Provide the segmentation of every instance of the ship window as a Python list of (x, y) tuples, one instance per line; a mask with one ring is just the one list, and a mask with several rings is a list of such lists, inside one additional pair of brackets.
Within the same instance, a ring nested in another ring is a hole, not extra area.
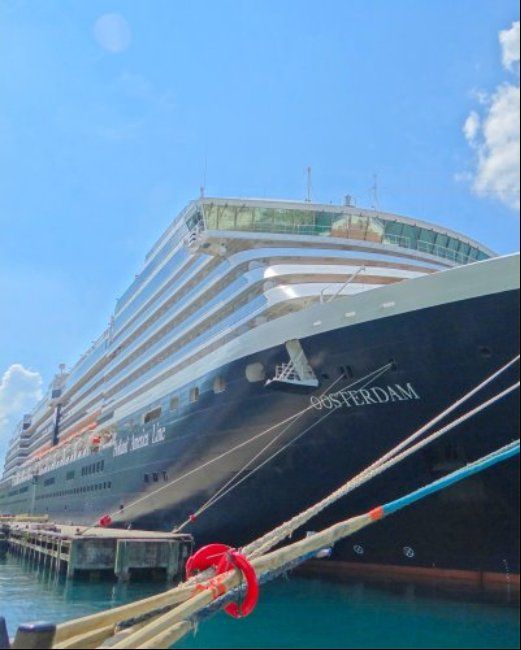
[(179, 397), (175, 396), (176, 397), (172, 397), (170, 401), (170, 410), (173, 411), (177, 411), (179, 408)]
[(149, 474), (147, 473), (145, 474), (144, 475), (144, 482), (147, 483), (149, 482)]
[(403, 227), (402, 236), (406, 238), (407, 247), (416, 248), (416, 244), (417, 240), (418, 230), (415, 226), (409, 225), (404, 225)]
[(225, 391), (226, 389), (226, 381), (224, 377), (220, 376), (214, 379), (213, 383), (213, 387), (214, 393), (220, 393)]
[(243, 230), (247, 230), (252, 228), (253, 210), (248, 208), (243, 207), (239, 207), (237, 211), (236, 218), (236, 229)]
[(158, 420), (160, 418), (162, 410), (160, 406), (146, 413), (143, 420), (145, 424)]
[(158, 482), (158, 474), (159, 473), (155, 472), (151, 475), (153, 476), (153, 480), (154, 482)]
[(246, 377), (248, 381), (252, 383), (257, 382), (264, 381), (265, 377), (265, 370), (263, 364), (259, 362), (247, 364), (245, 371)]
[(195, 386), (190, 391), (190, 402), (197, 402), (200, 396), (200, 391), (199, 387)]

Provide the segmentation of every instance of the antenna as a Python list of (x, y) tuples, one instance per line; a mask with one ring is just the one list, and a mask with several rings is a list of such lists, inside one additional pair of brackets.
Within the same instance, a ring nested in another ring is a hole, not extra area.
[(200, 188), (200, 198), (204, 198), (207, 179), (207, 154), (205, 154), (204, 164), (203, 177), (203, 182)]
[(307, 166), (307, 191), (306, 202), (310, 203), (311, 201), (312, 185), (312, 170), (311, 166)]
[(379, 194), (378, 179), (378, 175), (374, 173), (373, 178), (373, 185), (368, 189), (371, 193), (371, 207), (375, 210), (379, 210)]

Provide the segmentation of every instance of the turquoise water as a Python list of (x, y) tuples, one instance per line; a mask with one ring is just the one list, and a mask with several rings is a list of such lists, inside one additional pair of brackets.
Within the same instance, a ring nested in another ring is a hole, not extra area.
[[(518, 608), (471, 602), (460, 598), (445, 599), (417, 595), (411, 587), (392, 592), (356, 583), (343, 584), (293, 577), (288, 580), (280, 580), (262, 588), (261, 599), (257, 609), (249, 618), (236, 621), (221, 613), (200, 625), (197, 635), (185, 638), (179, 648), (489, 648), (519, 648), (519, 612)], [(37, 619), (60, 621), (94, 612), (160, 591), (164, 585), (160, 582), (132, 582), (126, 585), (103, 582), (91, 583), (84, 581), (68, 583), (45, 573), (36, 574), (18, 559), (9, 557), (0, 562), (0, 614), (7, 619), (9, 629), (12, 634), (19, 623)]]

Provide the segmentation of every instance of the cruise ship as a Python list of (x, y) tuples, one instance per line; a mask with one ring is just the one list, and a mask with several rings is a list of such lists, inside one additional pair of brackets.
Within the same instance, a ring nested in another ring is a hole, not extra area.
[[(118, 301), (105, 331), (70, 370), (63, 363), (33, 413), (23, 414), (9, 446), (0, 487), (0, 513), (48, 515), (52, 521), (94, 525), (101, 519), (114, 525), (166, 530), (181, 529), (194, 535), (197, 545), (215, 541), (241, 546), (315, 502), (358, 473), (500, 368), (506, 368), (455, 414), (459, 415), (516, 382), (519, 374), (519, 254), (501, 256), (468, 237), (424, 221), (346, 204), (336, 206), (303, 202), (202, 197), (187, 204), (148, 253), (141, 270)], [(337, 544), (330, 563), (347, 572), (455, 581), (505, 590), (519, 589), (519, 464), (512, 459)], [(514, 391), (328, 509), (308, 524), (313, 531), (412, 490), (516, 439), (519, 428), (518, 394)]]

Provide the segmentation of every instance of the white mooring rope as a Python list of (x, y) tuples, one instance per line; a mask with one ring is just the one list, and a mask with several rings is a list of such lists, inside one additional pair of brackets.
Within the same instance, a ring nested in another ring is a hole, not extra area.
[(400, 451), (409, 445), (425, 432), (460, 406), (519, 360), (518, 355), (468, 392), (442, 412), (436, 416), (368, 467), (324, 499), (243, 548), (243, 552), (250, 557), (255, 557), (271, 548), (290, 535), (297, 529), (327, 507), (363, 484), (392, 467), (415, 452), (501, 399), (520, 386), (518, 382), (436, 431), (422, 441), (399, 454)]
[[(288, 425), (288, 428), (303, 415), (314, 408), (312, 404), (303, 409), (274, 424), (255, 435), (216, 456), (156, 489), (125, 505), (124, 512), (128, 514), (130, 509), (150, 499), (159, 493), (170, 488), (174, 485), (184, 480), (190, 476), (205, 469), (211, 465), (217, 462), (272, 432), (281, 426)], [(345, 390), (352, 388), (361, 382), (370, 378), (373, 380), (373, 376), (378, 377), (393, 365), (388, 363), (383, 366), (352, 382), (341, 390)], [(332, 389), (343, 377), (341, 375), (329, 385), (321, 395), (322, 396)], [(114, 511), (108, 515), (116, 522), (120, 511)], [(94, 524), (87, 529), (95, 528), (97, 524)]]

